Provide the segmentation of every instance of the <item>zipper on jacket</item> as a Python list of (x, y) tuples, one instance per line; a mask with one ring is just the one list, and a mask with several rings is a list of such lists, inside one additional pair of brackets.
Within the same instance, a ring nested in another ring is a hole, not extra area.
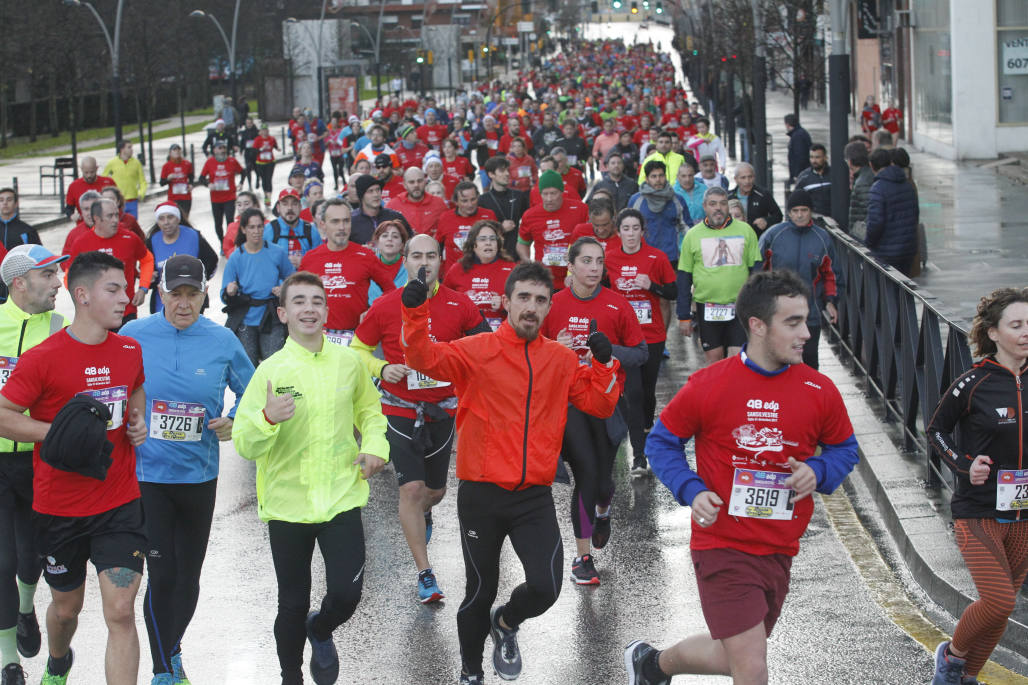
[(527, 477), (527, 453), (528, 433), (530, 414), (531, 397), (533, 385), (533, 372), (528, 349), (529, 344), (526, 340), (524, 348), (525, 356), (529, 374), (528, 381), (528, 388), (526, 401), (524, 431), (523, 436), (523, 453), (522, 474), (520, 482), (514, 488), (515, 492), (524, 484)]

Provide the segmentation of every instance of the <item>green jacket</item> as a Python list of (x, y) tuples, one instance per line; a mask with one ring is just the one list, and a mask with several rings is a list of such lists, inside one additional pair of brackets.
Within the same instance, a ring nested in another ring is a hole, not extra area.
[[(322, 351), (313, 354), (290, 338), (281, 349), (259, 365), (245, 391), (236, 412), (232, 435), (236, 449), (241, 456), (257, 463), (256, 485), (259, 517), (264, 521), (275, 520), (304, 523), (326, 522), (341, 512), (366, 505), (370, 488), (354, 461), (359, 451), (388, 460), (389, 448), (385, 435), (387, 423), (381, 411), (380, 396), (358, 354), (353, 350), (333, 344), (323, 338)], [(294, 417), (272, 426), (263, 415), (269, 379), (276, 394), (292, 393), (296, 408)], [(355, 426), (363, 438), (359, 449), (353, 433)]]
[[(13, 298), (8, 298), (0, 307), (0, 364), (0, 389), (5, 384), (13, 369), (16, 361), (24, 352), (38, 344), (68, 324), (62, 315), (51, 311), (30, 315), (23, 311), (14, 303)], [(9, 440), (0, 438), (0, 453), (32, 451), (33, 443), (16, 443)]]
[(669, 184), (676, 183), (678, 169), (685, 161), (683, 155), (670, 150), (665, 156), (654, 149), (639, 165), (638, 183), (640, 186), (646, 181), (645, 164), (652, 160), (658, 160), (665, 163), (665, 174)]

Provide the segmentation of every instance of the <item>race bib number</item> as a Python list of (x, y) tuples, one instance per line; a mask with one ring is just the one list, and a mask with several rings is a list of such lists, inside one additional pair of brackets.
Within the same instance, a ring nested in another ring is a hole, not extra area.
[(125, 412), (127, 407), (128, 393), (127, 386), (118, 386), (116, 387), (99, 389), (77, 393), (80, 395), (86, 395), (91, 396), (96, 400), (106, 405), (111, 414), (111, 418), (107, 424), (107, 431), (119, 429), (123, 425)]
[(462, 229), (455, 234), (453, 239), (456, 246), (459, 250), (463, 250), (464, 245), (466, 242), (468, 234), (471, 231)]
[(326, 329), (325, 332), (327, 339), (334, 344), (345, 347), (349, 346), (350, 342), (354, 336), (354, 330), (344, 330)]
[(493, 150), (499, 149), (498, 148), (499, 140), (489, 139), (487, 141), (487, 145), (488, 149)]
[(569, 165), (574, 166), (578, 163), (578, 159), (577, 155), (573, 155), (567, 154), (567, 158)]
[(1000, 511), (1015, 511), (1028, 510), (1028, 469), (1023, 470), (1000, 470), (997, 479), (997, 500), (996, 509)]
[(245, 148), (250, 149), (254, 148), (254, 141), (252, 140), (247, 140), (245, 143)]
[(446, 387), (452, 385), (448, 382), (435, 380), (413, 369), (411, 369), (407, 375), (407, 386), (408, 390), (420, 390)]
[(564, 246), (545, 246), (542, 260), (544, 265), (554, 267), (564, 267), (568, 266), (567, 257), (567, 248)]
[(18, 357), (0, 357), (0, 388), (4, 387), (15, 367), (18, 360)]
[(270, 162), (273, 160), (272, 151), (261, 151), (258, 156), (259, 161), (266, 162)]
[(726, 304), (704, 303), (704, 320), (710, 322), (726, 322), (734, 320), (735, 316), (735, 304)]
[(736, 468), (729, 508), (730, 515), (752, 518), (774, 520), (791, 520), (793, 516), (793, 502), (794, 492), (784, 483), (792, 474), (742, 469)]
[(649, 324), (653, 322), (652, 303), (648, 300), (632, 300), (630, 302), (640, 324)]
[(499, 328), (503, 321), (503, 318), (497, 317), (487, 317), (486, 320), (489, 325), (494, 332)]
[(523, 166), (518, 168), (517, 173), (518, 178), (527, 178), (531, 176), (531, 168), (527, 166)]
[(205, 407), (201, 404), (197, 403), (157, 400), (151, 401), (151, 409), (149, 437), (154, 439), (181, 442), (191, 442), (200, 441), (205, 423)]
[(172, 186), (172, 194), (179, 195), (183, 195), (188, 194), (189, 188), (187, 183), (174, 183)]
[(215, 179), (211, 185), (211, 190), (221, 192), (225, 192), (230, 190), (230, 184), (228, 179)]

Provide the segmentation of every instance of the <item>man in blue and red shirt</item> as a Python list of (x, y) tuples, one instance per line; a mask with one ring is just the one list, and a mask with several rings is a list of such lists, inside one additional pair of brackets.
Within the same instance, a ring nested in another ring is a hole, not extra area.
[[(655, 473), (683, 506), (691, 506), (692, 530), (690, 544), (702, 609), (710, 632), (691, 637), (661, 652), (639, 640), (626, 647), (626, 667), (638, 685), (664, 685), (677, 673), (730, 674), (739, 682), (767, 682), (766, 642), (778, 618), (788, 590), (791, 563), (814, 510), (813, 492), (832, 493), (858, 462), (858, 447), (841, 395), (830, 379), (802, 363), (803, 348), (807, 338), (808, 288), (792, 271), (768, 271), (753, 275), (742, 288), (736, 302), (737, 315), (747, 330), (748, 344), (741, 353), (695, 372), (664, 410), (647, 439), (646, 452)], [(696, 470), (691, 468), (685, 456), (685, 443), (695, 436)]]

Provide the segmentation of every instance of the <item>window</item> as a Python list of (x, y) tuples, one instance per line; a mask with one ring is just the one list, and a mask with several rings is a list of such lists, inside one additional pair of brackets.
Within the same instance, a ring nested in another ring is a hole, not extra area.
[(913, 124), (915, 131), (947, 144), (953, 143), (952, 117), (952, 74), (949, 3), (930, 0), (914, 0), (915, 25), (913, 45), (915, 113)]
[(997, 0), (997, 33), (998, 119), (999, 123), (1028, 123), (1028, 4), (1022, 0)]

